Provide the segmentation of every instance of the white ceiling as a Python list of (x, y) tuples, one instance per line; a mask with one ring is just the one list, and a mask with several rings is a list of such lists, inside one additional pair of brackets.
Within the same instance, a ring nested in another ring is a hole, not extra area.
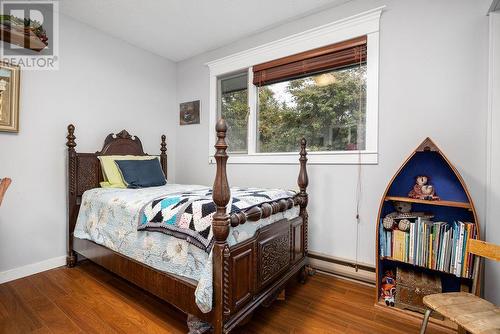
[(59, 2), (61, 12), (113, 36), (174, 61), (179, 61), (230, 43), (248, 35), (270, 28), (299, 17), (347, 2), (349, 0), (138, 0), (64, 0)]

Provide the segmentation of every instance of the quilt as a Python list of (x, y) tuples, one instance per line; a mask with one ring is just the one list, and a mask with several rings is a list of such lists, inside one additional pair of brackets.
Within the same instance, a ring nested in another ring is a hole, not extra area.
[[(212, 198), (212, 188), (201, 189), (172, 194), (162, 197), (156, 199), (147, 204), (141, 211), (140, 217), (138, 225), (138, 230), (144, 230), (162, 232), (184, 240), (205, 251), (210, 252), (213, 240), (212, 225), (213, 216), (216, 210), (216, 206)], [(248, 209), (266, 202), (270, 202), (294, 196), (296, 192), (278, 189), (243, 188), (237, 187), (231, 187), (231, 197), (228, 206), (228, 214), (235, 213)]]
[[(205, 191), (205, 186), (168, 184), (164, 186), (140, 189), (96, 188), (84, 192), (74, 233), (75, 237), (89, 240), (161, 271), (181, 276), (197, 281), (197, 287), (195, 293), (195, 301), (201, 311), (206, 313), (212, 311), (213, 301), (213, 278), (212, 255), (184, 240), (162, 233), (146, 231), (138, 231), (137, 224), (142, 208), (156, 199), (170, 195), (201, 190)], [(297, 205), (287, 210), (257, 221), (251, 221), (230, 229), (230, 233), (227, 240), (230, 247), (249, 239), (261, 228), (283, 219), (293, 219), (299, 215), (299, 209)]]

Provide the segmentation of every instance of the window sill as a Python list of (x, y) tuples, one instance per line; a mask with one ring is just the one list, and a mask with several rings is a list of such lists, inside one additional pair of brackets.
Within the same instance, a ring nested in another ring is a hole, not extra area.
[[(378, 152), (366, 152), (368, 151), (356, 152), (337, 152), (333, 153), (317, 152), (307, 152), (308, 164), (341, 165), (378, 164)], [(299, 152), (295, 153), (271, 153), (249, 154), (234, 154), (228, 153), (229, 157), (228, 164), (280, 164), (284, 165), (289, 164), (299, 164)], [(209, 156), (209, 164), (215, 164), (216, 162), (213, 156)]]

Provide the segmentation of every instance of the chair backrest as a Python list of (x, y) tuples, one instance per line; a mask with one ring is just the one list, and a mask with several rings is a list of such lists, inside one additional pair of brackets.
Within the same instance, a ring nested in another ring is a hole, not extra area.
[(0, 206), (1, 206), (3, 199), (8, 187), (9, 187), (12, 181), (8, 178), (4, 178), (0, 180)]
[(467, 251), (475, 255), (497, 261), (500, 261), (500, 246), (492, 243), (488, 243), (484, 241), (474, 239), (470, 239), (469, 242)]

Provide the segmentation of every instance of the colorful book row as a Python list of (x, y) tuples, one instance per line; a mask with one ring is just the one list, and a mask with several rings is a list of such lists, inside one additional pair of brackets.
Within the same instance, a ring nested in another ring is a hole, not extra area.
[(476, 238), (476, 229), (473, 223), (457, 221), (452, 223), (442, 222), (434, 222), (419, 218), (410, 223), (410, 227), (408, 231), (394, 230), (385, 230), (381, 221), (380, 226), (380, 253), (381, 257), (389, 257), (395, 260), (431, 269), (445, 272), (453, 274), (459, 277), (472, 278), (473, 256), (466, 252), (468, 240)]

